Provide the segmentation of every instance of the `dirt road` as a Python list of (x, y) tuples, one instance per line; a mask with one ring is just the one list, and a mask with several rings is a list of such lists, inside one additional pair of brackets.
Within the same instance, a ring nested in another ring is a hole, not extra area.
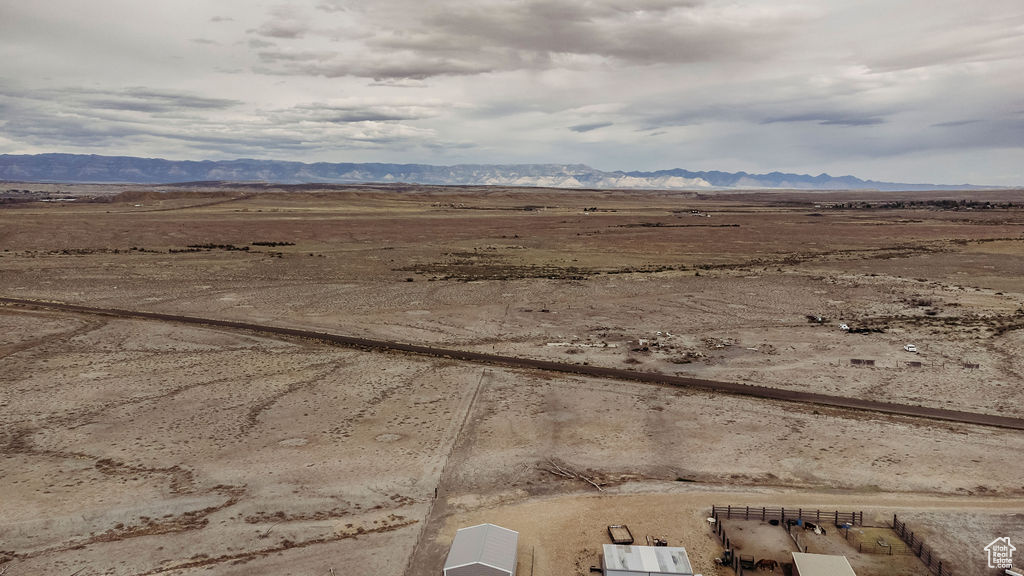
[(583, 375), (618, 380), (627, 380), (661, 385), (692, 388), (721, 393), (890, 414), (1020, 430), (1024, 430), (1024, 419), (921, 406), (797, 391), (732, 382), (718, 381), (581, 364), (574, 364), (418, 345), (408, 343), (364, 338), (298, 329), (224, 320), (130, 310), (99, 308), (62, 303), (0, 297), (0, 304), (50, 309), (85, 314), (144, 319), (228, 328), (282, 336), (310, 339), (351, 348), (411, 354), (523, 369)]

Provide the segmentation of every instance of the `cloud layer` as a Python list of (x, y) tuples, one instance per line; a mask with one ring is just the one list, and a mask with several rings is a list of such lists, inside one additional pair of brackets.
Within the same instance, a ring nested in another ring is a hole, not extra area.
[(440, 0), (435, 2), (319, 0), (256, 7), (244, 1), (155, 3), (55, 0), (44, 6), (0, 0), (0, 153), (67, 152), (220, 159), (244, 156), (293, 160), (458, 163), (560, 162), (589, 164), (604, 169), (656, 169), (669, 168), (846, 173), (881, 180), (1024, 185), (1024, 6), (1014, 0), (993, 0), (982, 7), (952, 0), (719, 2), (711, 0), (640, 0), (629, 4), (607, 0)]

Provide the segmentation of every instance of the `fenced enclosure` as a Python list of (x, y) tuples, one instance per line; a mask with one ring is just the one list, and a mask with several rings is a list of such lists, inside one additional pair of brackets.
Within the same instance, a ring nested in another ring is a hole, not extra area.
[(934, 553), (933, 549), (927, 545), (907, 527), (905, 523), (898, 520), (897, 515), (893, 514), (893, 520), (892, 527), (894, 531), (903, 541), (909, 548), (910, 552), (918, 556), (935, 576), (953, 576), (953, 572)]
[[(807, 548), (798, 532), (791, 530), (792, 525), (810, 523), (821, 526), (831, 523), (837, 526), (848, 524), (863, 525), (863, 512), (859, 511), (844, 512), (813, 509), (775, 507), (723, 506), (713, 505), (711, 510), (712, 528), (721, 544), (727, 550), (732, 549), (732, 543), (722, 523), (726, 519), (760, 520), (780, 525), (793, 540), (798, 550), (806, 552)], [(754, 573), (755, 567), (752, 563), (744, 563), (739, 555), (732, 555), (726, 565), (732, 568), (737, 576), (742, 576), (746, 573)]]
[[(730, 549), (730, 541), (722, 525), (722, 520), (729, 519), (756, 520), (778, 523), (793, 537), (798, 549), (806, 551), (806, 547), (790, 528), (795, 524), (812, 522), (823, 530), (828, 522), (837, 527), (844, 538), (861, 553), (888, 555), (916, 555), (934, 576), (955, 576), (949, 565), (939, 558), (931, 547), (926, 544), (894, 514), (891, 527), (863, 526), (863, 511), (851, 511), (847, 512), (797, 508), (736, 506), (722, 506), (712, 505), (711, 516), (714, 520), (713, 528), (724, 547)], [(734, 560), (733, 568), (742, 571), (738, 561)]]
[(914, 553), (898, 536), (891, 528), (844, 526), (839, 532), (849, 544), (859, 552), (871, 554), (890, 555), (910, 555)]
[(726, 519), (741, 518), (746, 520), (757, 519), (764, 521), (777, 520), (782, 524), (788, 519), (812, 521), (819, 524), (823, 522), (831, 522), (837, 526), (847, 523), (854, 525), (863, 525), (863, 511), (848, 512), (815, 510), (798, 508), (733, 506), (712, 506), (712, 516), (717, 520), (721, 517)]

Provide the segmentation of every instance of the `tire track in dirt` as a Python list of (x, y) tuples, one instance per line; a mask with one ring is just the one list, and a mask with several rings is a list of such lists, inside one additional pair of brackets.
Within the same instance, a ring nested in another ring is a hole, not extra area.
[(227, 562), (242, 562), (283, 552), (288, 550), (304, 548), (315, 545), (324, 544), (355, 538), (365, 535), (395, 531), (415, 524), (416, 520), (407, 520), (399, 516), (391, 520), (395, 522), (367, 529), (360, 527), (353, 531), (337, 533), (332, 535), (296, 542), (285, 540), (276, 546), (233, 554), (227, 554), (211, 558), (205, 557), (197, 557), (184, 562), (139, 573), (135, 576), (150, 576), (175, 571), (181, 571), (196, 568), (210, 567)]
[[(285, 389), (275, 393), (261, 400), (251, 407), (241, 425), (238, 436), (243, 436), (247, 434), (254, 428), (259, 425), (259, 418), (262, 413), (270, 409), (275, 404), (284, 397), (300, 390), (317, 384), (333, 376), (347, 364), (329, 363), (333, 367), (325, 373), (319, 373), (314, 377), (288, 384)], [(325, 366), (321, 363), (318, 368)]]
[(4, 346), (0, 346), (0, 358), (2, 358), (41, 346), (61, 342), (66, 342), (74, 338), (102, 328), (108, 323), (104, 320), (83, 320), (84, 325), (77, 327), (65, 332), (56, 333)]
[(434, 538), (442, 526), (447, 513), (446, 497), (442, 490), (452, 472), (449, 463), (454, 453), (462, 444), (465, 431), (474, 412), (484, 379), (488, 372), (485, 368), (481, 373), (468, 404), (463, 417), (453, 435), (443, 461), (434, 496), (430, 501), (414, 546), (408, 558), (403, 574), (409, 576), (417, 574), (426, 566), (433, 566), (432, 560), (435, 552), (433, 544)]
[(341, 335), (307, 330), (161, 313), (91, 307), (54, 302), (7, 298), (0, 298), (0, 303), (56, 310), (84, 314), (164, 321), (220, 328), (227, 328), (324, 342), (329, 344), (368, 351), (391, 352), (450, 359), (481, 364), (529, 370), (579, 375), (676, 387), (684, 387), (732, 395), (887, 414), (1019, 430), (1024, 430), (1024, 419), (1012, 417), (882, 401), (791, 390), (734, 382), (718, 381), (607, 367), (566, 363), (412, 344), (407, 343)]
[(41, 556), (82, 549), (92, 544), (121, 541), (133, 538), (163, 534), (180, 533), (205, 528), (209, 523), (209, 515), (235, 505), (240, 501), (245, 488), (221, 485), (213, 488), (208, 492), (228, 497), (223, 503), (196, 510), (191, 510), (175, 516), (158, 519), (146, 518), (142, 523), (128, 526), (119, 524), (100, 533), (88, 537), (70, 541), (58, 546), (22, 553), (13, 552), (0, 554), (0, 562), (4, 558), (24, 560)]

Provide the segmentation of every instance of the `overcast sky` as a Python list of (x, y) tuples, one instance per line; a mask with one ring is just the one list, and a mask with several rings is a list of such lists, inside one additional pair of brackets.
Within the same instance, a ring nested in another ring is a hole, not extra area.
[(604, 170), (669, 169), (848, 174), (886, 181), (1024, 185), (1024, 3), (1020, 0), (851, 0), (720, 2), (714, 0), (552, 1), (490, 0), (309, 0), (284, 3), (241, 0), (0, 0), (0, 153), (66, 152), (190, 159), (257, 158), (329, 162), (486, 163), (583, 163)]

